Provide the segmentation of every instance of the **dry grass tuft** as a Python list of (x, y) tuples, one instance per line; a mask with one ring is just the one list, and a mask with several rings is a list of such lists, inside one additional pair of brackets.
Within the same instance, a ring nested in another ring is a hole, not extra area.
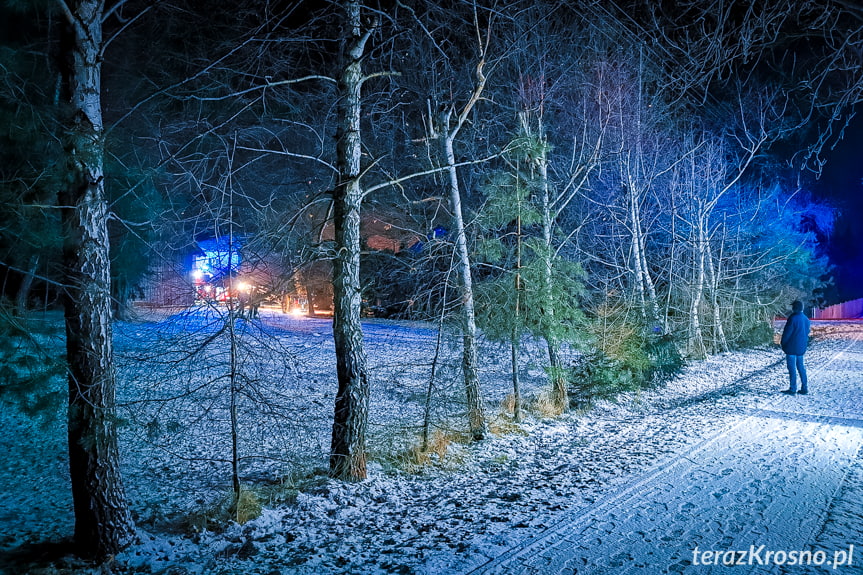
[(235, 506), (235, 520), (238, 524), (242, 525), (259, 517), (262, 511), (262, 506), (258, 498), (257, 494), (253, 491), (245, 489), (241, 489), (240, 493)]
[(188, 514), (184, 522), (188, 529), (197, 532), (208, 530), (216, 532), (223, 531), (233, 520), (242, 525), (259, 517), (262, 511), (262, 505), (256, 492), (242, 487), (238, 498), (236, 499), (233, 491), (220, 495), (213, 501)]
[(505, 414), (510, 415), (514, 414), (515, 408), (515, 398), (514, 394), (510, 393), (505, 398), (500, 401), (500, 407), (501, 413)]
[(488, 426), (490, 434), (497, 436), (503, 436), (516, 434), (526, 436), (528, 434), (520, 424), (512, 419), (512, 415), (506, 415), (505, 414), (491, 420)]
[(454, 446), (470, 443), (469, 434), (453, 430), (435, 429), (428, 440), (428, 444), (423, 448), (421, 441), (417, 438), (409, 448), (402, 450), (394, 450), (387, 453), (378, 454), (375, 458), (391, 468), (409, 473), (420, 473), (425, 467), (433, 465), (451, 468), (458, 467), (463, 461), (463, 455), (453, 453)]
[(453, 432), (436, 429), (432, 434), (427, 447), (426, 451), (435, 454), (439, 461), (443, 461), (447, 454), (450, 445), (455, 441), (459, 441), (461, 439)]
[(562, 415), (564, 410), (559, 401), (556, 401), (551, 391), (544, 391), (537, 396), (533, 401), (529, 402), (527, 409), (539, 417), (544, 418), (556, 418)]

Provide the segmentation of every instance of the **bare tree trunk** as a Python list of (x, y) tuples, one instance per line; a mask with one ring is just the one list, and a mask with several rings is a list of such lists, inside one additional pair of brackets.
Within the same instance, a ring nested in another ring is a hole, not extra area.
[(315, 297), (314, 291), (309, 281), (307, 279), (305, 287), (307, 306), (306, 315), (312, 318), (316, 317), (314, 305), (314, 301)]
[(630, 169), (630, 176), (628, 185), (632, 228), (632, 236), (638, 285), (642, 298), (642, 305), (646, 313), (650, 307), (651, 320), (656, 324), (659, 320), (659, 309), (655, 287), (650, 273), (645, 246), (644, 231), (641, 220), (641, 201), (646, 185), (638, 183), (643, 182), (646, 174), (643, 167), (648, 163), (642, 143), (642, 138), (647, 136), (642, 124), (642, 116), (644, 108), (643, 95), (644, 82), (641, 52), (639, 58), (638, 88), (637, 127), (635, 150), (637, 155), (634, 172)]
[(729, 348), (723, 325), (719, 297), (719, 284), (720, 282), (718, 266), (719, 262), (714, 266), (713, 251), (708, 243), (706, 251), (708, 277), (710, 282), (710, 291), (714, 333), (715, 345), (720, 351), (725, 352), (729, 351)]
[(27, 272), (23, 279), (16, 296), (16, 309), (19, 314), (23, 314), (27, 311), (30, 292), (33, 283), (40, 259), (38, 255), (32, 255), (29, 261)]
[(456, 255), (456, 263), (459, 274), (460, 299), (462, 306), (462, 320), (463, 352), (462, 367), (465, 384), (470, 432), (475, 441), (483, 439), (487, 432), (477, 370), (478, 362), (475, 312), (470, 260), (462, 211), (459, 185), (457, 175), (455, 155), (453, 149), (453, 140), (457, 131), (452, 131), (444, 139), (444, 151), (450, 179), (450, 203), (453, 219)]
[[(431, 415), (432, 399), (439, 361), (442, 342), (443, 326), (443, 322), (445, 314), (445, 305), (442, 305), (441, 314), (438, 324), (435, 349), (434, 355), (432, 361), (424, 408), (423, 428), (421, 450), (427, 451), (429, 443), (431, 423)], [(443, 300), (446, 300), (445, 295)]]
[(628, 187), (629, 216), (631, 225), (632, 248), (634, 261), (633, 270), (635, 277), (635, 283), (644, 313), (650, 313), (650, 319), (655, 323), (659, 321), (659, 309), (658, 300), (654, 283), (649, 271), (649, 267), (646, 254), (644, 234), (641, 221), (640, 195), (635, 189), (631, 183)]
[(454, 119), (454, 106), (449, 107), (442, 115), (440, 124), (441, 132), (434, 130), (434, 137), (442, 136), (442, 151), (449, 178), (449, 199), (455, 243), (455, 263), (459, 279), (460, 300), (462, 311), (462, 328), (463, 348), (462, 367), (466, 393), (469, 430), (474, 440), (481, 440), (487, 435), (487, 426), (478, 375), (477, 331), (470, 255), (468, 249), (454, 149), (454, 142), (472, 110), (482, 95), (486, 82), (483, 70), (485, 64), (484, 55), (484, 47), (480, 46), (480, 58), (475, 70), (476, 83), (470, 97), (461, 110)]
[(668, 262), (668, 268), (665, 272), (667, 279), (667, 284), (663, 309), (662, 314), (663, 333), (667, 334), (671, 332), (671, 325), (670, 321), (672, 301), (677, 290), (677, 274), (676, 269), (678, 246), (678, 233), (677, 229), (679, 217), (677, 205), (676, 189), (672, 186), (670, 189), (670, 199), (671, 203), (670, 214), (670, 242)]
[(631, 186), (627, 186), (626, 192), (629, 209), (628, 218), (630, 227), (629, 232), (631, 239), (630, 245), (629, 272), (633, 277), (633, 281), (634, 287), (642, 313), (646, 310), (647, 302), (643, 277), (643, 269), (641, 265), (641, 260), (640, 245), (637, 235), (637, 216), (635, 202), (635, 192)]
[[(237, 317), (242, 315), (242, 296), (240, 296), (240, 306), (239, 313), (235, 313), (230, 298), (228, 302), (228, 313), (229, 359), (230, 426), (231, 446), (231, 472), (235, 511), (239, 512), (241, 489), (239, 467), (239, 423), (238, 416), (239, 374), (239, 354), (236, 327)], [(229, 222), (228, 262), (234, 261), (235, 253), (240, 257), (235, 246), (234, 233), (233, 158), (233, 154), (229, 154), (229, 163), (227, 188), (224, 192), (228, 195)], [(233, 278), (231, 284), (231, 293), (237, 293)], [(233, 142), (236, 146), (236, 136)]]
[(113, 360), (109, 246), (103, 168), (103, 131), (100, 92), (103, 2), (98, 0), (80, 0), (63, 5), (67, 10), (61, 45), (64, 49), (59, 63), (63, 81), (63, 96), (68, 105), (65, 147), (68, 180), (60, 194), (64, 240), (64, 294), (68, 372), (68, 432), (70, 471), (75, 519), (76, 550), (83, 555), (104, 558), (120, 551), (133, 540), (135, 529), (127, 504), (119, 467), (115, 409), (115, 374)]
[(334, 260), (334, 311), (333, 330), (337, 363), (338, 390), (336, 396), (330, 460), (330, 473), (333, 477), (351, 481), (362, 480), (367, 476), (365, 443), (369, 398), (369, 385), (360, 319), (361, 296), (360, 291), (360, 214), (363, 191), (360, 184), (361, 137), (360, 133), (361, 89), (363, 80), (361, 59), (371, 31), (361, 32), (360, 1), (347, 0), (342, 3), (346, 13), (347, 36), (346, 61), (339, 83), (339, 111), (341, 124), (337, 144), (337, 161), (339, 180), (333, 193), (336, 256)]
[(236, 326), (236, 314), (228, 313), (228, 331), (230, 342), (230, 371), (229, 375), (230, 397), (231, 473), (235, 507), (239, 509), (239, 504), (241, 488), (239, 472), (239, 438), (238, 407), (237, 403), (239, 390), (238, 373), (238, 356)]
[(441, 299), (441, 306), (440, 315), (438, 321), (435, 350), (432, 360), (425, 402), (424, 411), (422, 440), (421, 451), (427, 451), (429, 443), (431, 423), (431, 415), (432, 399), (437, 373), (439, 363), (443, 337), (443, 327), (447, 309), (446, 305), (449, 282), (449, 273), (454, 269), (451, 262), (449, 268), (446, 279), (443, 283), (443, 293)]
[(700, 212), (696, 217), (696, 227), (694, 231), (693, 246), (694, 250), (693, 257), (693, 281), (689, 314), (689, 328), (688, 347), (689, 355), (702, 358), (705, 354), (704, 340), (700, 320), (700, 310), (705, 284), (705, 255), (707, 241), (704, 218)]

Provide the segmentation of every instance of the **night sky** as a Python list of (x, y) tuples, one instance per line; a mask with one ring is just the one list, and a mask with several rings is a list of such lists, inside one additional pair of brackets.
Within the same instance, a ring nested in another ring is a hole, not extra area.
[(857, 116), (844, 138), (828, 156), (828, 162), (820, 179), (814, 187), (817, 193), (835, 203), (839, 210), (834, 232), (830, 240), (828, 248), (831, 261), (836, 267), (834, 275), (837, 286), (837, 296), (840, 301), (863, 298), (863, 152), (863, 117)]

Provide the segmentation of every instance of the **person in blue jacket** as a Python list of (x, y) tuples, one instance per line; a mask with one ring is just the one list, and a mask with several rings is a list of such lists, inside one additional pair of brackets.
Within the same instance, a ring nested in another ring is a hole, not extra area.
[[(790, 380), (790, 388), (781, 392), (787, 394), (808, 394), (808, 382), (806, 370), (804, 363), (804, 355), (807, 349), (810, 329), (810, 321), (803, 312), (803, 303), (797, 300), (792, 303), (792, 314), (788, 317), (781, 336), (781, 347), (786, 355), (787, 364)], [(800, 389), (797, 391), (797, 373), (800, 377)]]

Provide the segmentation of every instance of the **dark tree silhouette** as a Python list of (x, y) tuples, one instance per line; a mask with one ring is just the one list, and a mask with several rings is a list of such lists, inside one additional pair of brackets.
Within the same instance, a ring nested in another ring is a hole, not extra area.
[(365, 430), (368, 417), (369, 385), (360, 319), (361, 298), (359, 269), (360, 263), (360, 212), (363, 194), (360, 182), (362, 146), (360, 131), (363, 75), (362, 57), (372, 29), (363, 30), (360, 15), (360, 1), (349, 1), (342, 3), (345, 14), (346, 42), (343, 67), (338, 85), (339, 97), (339, 130), (337, 138), (337, 156), (338, 180), (333, 195), (336, 256), (334, 260), (334, 314), (333, 331), (337, 362), (338, 391), (336, 396), (329, 472), (335, 477), (347, 480), (360, 480), (366, 478)]
[(102, 47), (102, 22), (105, 15), (104, 1), (83, 0), (70, 3), (60, 2), (66, 17), (62, 30), (59, 68), (62, 79), (62, 99), (66, 105), (65, 130), (66, 180), (58, 198), (62, 207), (63, 247), (68, 375), (68, 434), (70, 469), (75, 518), (75, 541), (78, 553), (100, 559), (116, 553), (132, 542), (134, 526), (127, 504), (119, 467), (115, 411), (115, 375), (113, 359), (109, 247), (103, 165), (104, 149), (100, 86)]

